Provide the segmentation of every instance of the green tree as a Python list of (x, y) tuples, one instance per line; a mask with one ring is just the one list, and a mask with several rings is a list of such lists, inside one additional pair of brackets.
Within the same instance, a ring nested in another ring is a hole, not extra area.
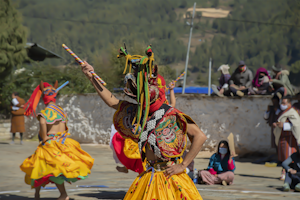
[(179, 8), (186, 8), (187, 6), (187, 1), (186, 0), (182, 0), (180, 3)]
[(0, 95), (0, 110), (9, 105), (9, 97), (12, 90), (10, 83), (13, 69), (16, 68), (26, 60), (27, 54), (25, 48), (26, 39), (27, 35), (27, 30), (22, 24), (22, 19), (19, 13), (12, 4), (11, 0), (2, 0), (0, 3), (0, 23), (1, 27), (0, 32)]
[(171, 67), (167, 65), (168, 66), (158, 66), (158, 73), (164, 77), (167, 87), (168, 85), (171, 81), (176, 79), (177, 78), (176, 75), (176, 70), (171, 68)]
[(219, 6), (219, 0), (213, 0), (211, 1), (212, 3), (211, 7), (214, 7), (215, 8)]

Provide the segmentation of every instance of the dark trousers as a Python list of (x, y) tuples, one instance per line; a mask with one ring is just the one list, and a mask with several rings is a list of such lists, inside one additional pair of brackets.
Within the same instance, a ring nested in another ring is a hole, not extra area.
[[(12, 133), (12, 141), (14, 141), (16, 134), (17, 133)], [(23, 137), (23, 133), (20, 132), (20, 139), (22, 142)]]
[(289, 172), (287, 173), (286, 174), (285, 183), (288, 183), (290, 185), (291, 189), (294, 189), (297, 184), (300, 183), (300, 176), (298, 175), (292, 174)]
[(284, 87), (281, 87), (277, 89), (274, 93), (275, 96), (278, 92), (282, 95), (283, 98), (284, 94), (284, 90), (285, 91)]
[[(233, 96), (238, 96), (236, 95), (237, 91), (240, 91), (233, 87), (230, 87), (231, 92), (235, 95)], [(242, 92), (246, 95), (248, 94), (248, 89), (243, 89), (245, 90), (239, 90)]]

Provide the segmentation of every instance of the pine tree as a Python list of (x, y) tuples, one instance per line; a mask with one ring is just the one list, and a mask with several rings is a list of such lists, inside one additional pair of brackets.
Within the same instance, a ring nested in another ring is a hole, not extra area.
[(0, 95), (1, 93), (0, 100), (0, 111), (8, 103), (7, 101), (8, 93), (11, 93), (10, 88), (5, 86), (10, 82), (9, 78), (12, 73), (13, 68), (24, 62), (27, 56), (25, 48), (26, 39), (27, 35), (27, 30), (21, 23), (22, 21), (21, 16), (15, 8), (10, 0), (0, 0), (0, 26), (1, 24), (0, 33)]

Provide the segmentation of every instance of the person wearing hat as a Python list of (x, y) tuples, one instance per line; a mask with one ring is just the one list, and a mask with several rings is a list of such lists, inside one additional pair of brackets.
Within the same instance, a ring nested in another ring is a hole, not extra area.
[(297, 152), (294, 153), (283, 162), (282, 165), (287, 172), (287, 173), (283, 187), (283, 191), (287, 192), (290, 191), (291, 188), (296, 190), (294, 191), (296, 191), (300, 192), (300, 145), (298, 145), (298, 147)]
[(282, 69), (282, 65), (278, 64), (276, 64), (276, 65), (272, 67), (272, 69), (274, 73), (275, 74), (273, 79), (270, 80), (271, 84), (272, 82), (272, 87), (273, 87), (275, 91), (274, 94), (278, 96), (281, 99), (282, 96), (290, 95), (294, 95), (293, 89), (288, 76), (289, 76), (289, 72), (288, 70), (284, 70)]
[[(281, 162), (285, 161), (286, 159), (294, 153), (297, 152), (298, 146), (299, 143), (300, 145), (300, 117), (296, 110), (292, 107), (291, 100), (292, 102), (292, 96), (289, 95), (282, 98), (282, 102), (281, 103), (280, 108), (282, 111), (278, 118), (277, 122), (273, 123), (274, 130), (275, 142), (278, 148), (278, 160)], [(283, 168), (280, 180), (284, 180), (286, 175), (285, 171)]]
[(221, 97), (223, 97), (225, 92), (229, 91), (229, 87), (228, 82), (231, 77), (230, 73), (229, 72), (229, 65), (221, 65), (218, 70), (219, 71), (221, 72), (221, 77), (219, 79), (219, 86), (217, 87), (216, 85), (212, 85), (212, 89), (214, 93)]
[(232, 75), (229, 81), (229, 83), (230, 89), (234, 96), (239, 96), (241, 97), (248, 93), (248, 88), (251, 88), (252, 86), (253, 75), (250, 69), (247, 68), (244, 61), (240, 61), (238, 67)]

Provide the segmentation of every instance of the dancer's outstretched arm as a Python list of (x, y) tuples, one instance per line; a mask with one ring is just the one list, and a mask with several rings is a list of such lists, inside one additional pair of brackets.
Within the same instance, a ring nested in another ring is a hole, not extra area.
[(188, 136), (191, 142), (192, 143), (189, 151), (183, 160), (184, 161), (180, 164), (169, 166), (167, 166), (167, 168), (165, 172), (165, 174), (168, 178), (175, 174), (178, 174), (184, 171), (187, 167), (197, 155), (198, 154), (207, 138), (206, 136), (200, 129), (196, 124), (192, 123), (188, 123), (187, 128)]
[(169, 84), (170, 96), (170, 105), (173, 107), (175, 107), (176, 103), (175, 92), (174, 91), (175, 85), (175, 81), (173, 81)]
[(90, 72), (90, 71), (94, 71), (94, 68), (85, 61), (81, 66), (83, 72), (91, 82), (96, 90), (98, 94), (109, 107), (116, 109), (118, 109), (118, 105), (120, 101), (119, 99), (118, 99), (108, 90), (97, 80), (94, 78)]

